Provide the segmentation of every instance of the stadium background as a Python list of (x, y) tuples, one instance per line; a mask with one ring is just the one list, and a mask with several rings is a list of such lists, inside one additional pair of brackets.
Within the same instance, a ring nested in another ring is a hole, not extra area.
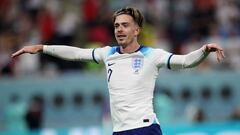
[(11, 53), (26, 45), (40, 43), (44, 44), (67, 45), (85, 48), (94, 47), (99, 47), (116, 44), (114, 39), (111, 18), (113, 11), (123, 6), (133, 6), (139, 8), (144, 14), (146, 22), (139, 41), (145, 45), (164, 49), (170, 52), (184, 54), (201, 47), (205, 43), (213, 42), (218, 43), (225, 49), (226, 57), (221, 63), (216, 62), (215, 55), (211, 55), (198, 68), (178, 71), (161, 70), (159, 77), (156, 84), (154, 106), (161, 123), (164, 134), (169, 135), (183, 134), (220, 135), (240, 135), (240, 129), (240, 41), (240, 1), (234, 0), (109, 0), (0, 0), (0, 131), (0, 135), (15, 134), (74, 135), (111, 135), (111, 120), (109, 112), (108, 94), (104, 66), (86, 62), (73, 62), (65, 61), (46, 55), (24, 55), (14, 60), (10, 58)]

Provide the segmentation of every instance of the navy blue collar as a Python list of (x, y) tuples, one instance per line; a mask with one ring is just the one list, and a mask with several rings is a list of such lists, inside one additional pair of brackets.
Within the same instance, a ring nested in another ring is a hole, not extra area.
[[(119, 45), (116, 49), (116, 50), (119, 54), (123, 54), (120, 49), (120, 47)], [(136, 51), (132, 52), (132, 53), (140, 51), (144, 46), (140, 45), (140, 46)], [(130, 53), (129, 52), (129, 54), (130, 54)]]

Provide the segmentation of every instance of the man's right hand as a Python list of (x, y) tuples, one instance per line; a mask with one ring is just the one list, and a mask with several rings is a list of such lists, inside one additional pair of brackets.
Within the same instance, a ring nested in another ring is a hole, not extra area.
[(43, 50), (43, 45), (33, 45), (31, 46), (26, 46), (16, 52), (11, 55), (12, 58), (14, 58), (22, 54), (27, 53), (34, 54), (40, 52), (44, 51)]

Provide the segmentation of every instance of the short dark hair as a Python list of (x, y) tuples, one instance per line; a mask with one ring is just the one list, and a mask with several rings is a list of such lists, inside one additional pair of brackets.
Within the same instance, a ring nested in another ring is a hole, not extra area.
[(144, 18), (142, 14), (137, 8), (129, 7), (124, 7), (126, 8), (122, 8), (118, 10), (114, 13), (112, 19), (113, 17), (113, 24), (115, 21), (117, 16), (124, 14), (129, 15), (133, 18), (134, 22), (138, 24), (139, 27), (142, 27), (143, 26)]

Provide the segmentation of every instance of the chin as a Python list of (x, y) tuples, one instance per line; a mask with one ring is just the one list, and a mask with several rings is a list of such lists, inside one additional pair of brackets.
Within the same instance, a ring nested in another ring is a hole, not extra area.
[(125, 42), (118, 42), (118, 45), (123, 46), (127, 45), (126, 44)]

